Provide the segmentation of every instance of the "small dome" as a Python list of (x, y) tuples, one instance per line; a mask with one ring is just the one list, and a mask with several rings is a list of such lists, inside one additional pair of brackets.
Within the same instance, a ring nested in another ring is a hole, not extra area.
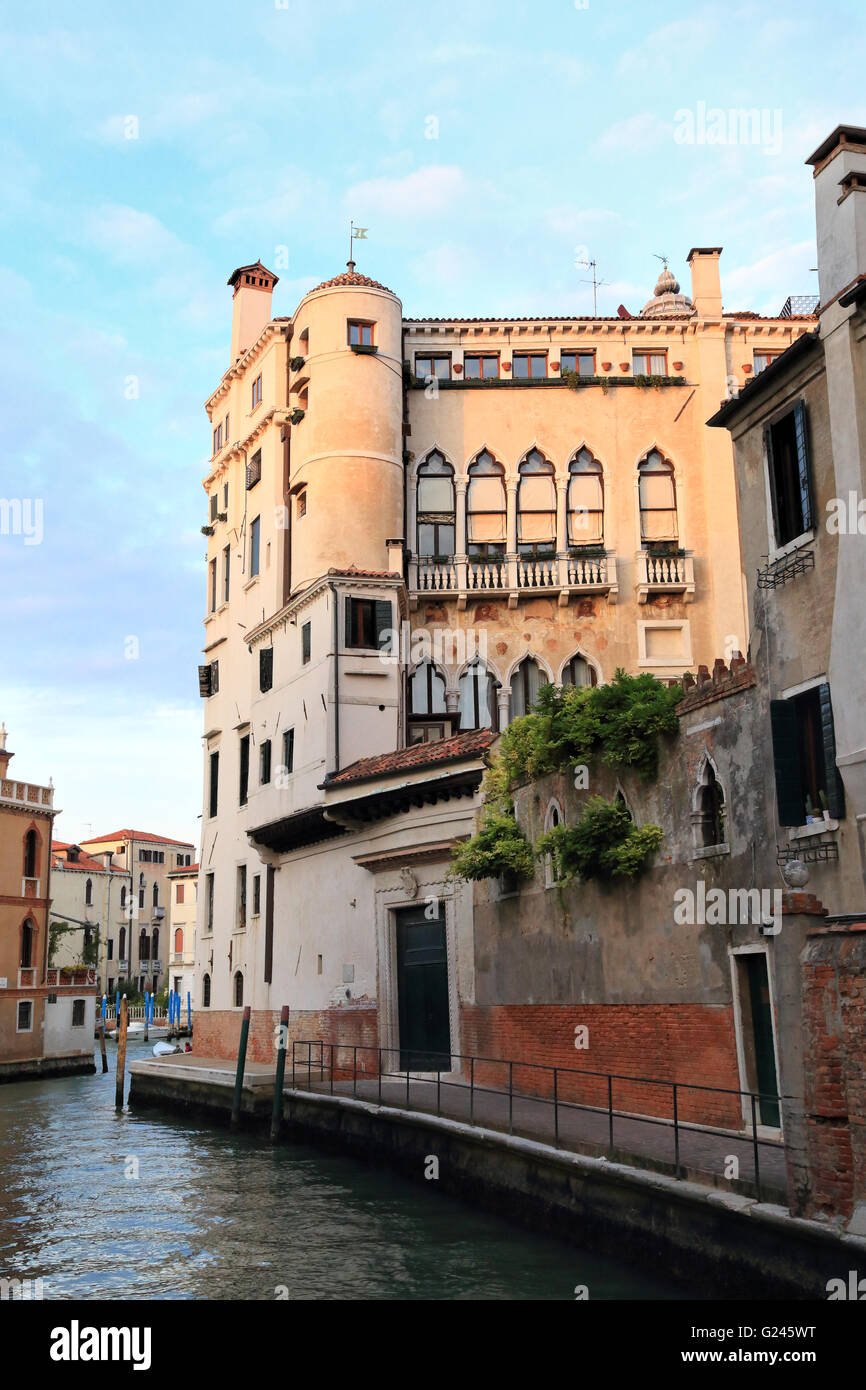
[(387, 287), (376, 281), (355, 271), (355, 261), (349, 261), (347, 271), (331, 279), (322, 282), (307, 293), (314, 293), (321, 289), (339, 287), (363, 287), (380, 289), (388, 293), (393, 293)]
[(694, 315), (696, 311), (691, 299), (680, 292), (680, 284), (665, 263), (654, 289), (654, 297), (641, 309), (639, 317), (652, 318), (688, 315)]

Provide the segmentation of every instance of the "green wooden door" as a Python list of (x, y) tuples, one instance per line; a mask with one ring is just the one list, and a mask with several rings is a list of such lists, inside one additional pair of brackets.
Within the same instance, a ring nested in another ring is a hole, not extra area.
[(400, 1069), (417, 1071), (450, 1070), (450, 1037), (447, 960), (444, 910), (440, 906), (439, 915), (435, 920), (427, 920), (423, 906), (399, 909), (397, 916), (398, 1006), (400, 1042)]
[(757, 1107), (760, 1123), (767, 1126), (777, 1128), (780, 1124), (780, 1115), (771, 1008), (766, 955), (762, 953), (751, 953), (746, 956), (749, 986), (749, 994), (758, 1090), (761, 1094)]

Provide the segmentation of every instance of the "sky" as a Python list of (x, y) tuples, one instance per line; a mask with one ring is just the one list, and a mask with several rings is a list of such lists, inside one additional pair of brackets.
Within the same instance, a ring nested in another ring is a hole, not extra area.
[[(664, 254), (687, 293), (689, 248), (720, 245), (725, 308), (777, 313), (789, 293), (817, 293), (812, 178), (803, 161), (839, 122), (866, 124), (863, 81), (866, 21), (861, 3), (669, 4), (611, 0), (439, 0), (434, 6), (408, 6), (404, 0), (188, 0), (139, 6), (47, 3), (0, 12), (0, 714), (9, 732), (13, 776), (56, 785), (57, 837), (71, 841), (126, 826), (199, 842), (203, 719), (197, 681), (205, 598), (204, 492), (211, 438), (203, 403), (228, 365), (232, 269), (260, 259), (279, 274), (272, 313), (291, 314), (306, 290), (345, 268), (350, 217), (370, 232), (356, 248), (358, 268), (396, 291), (408, 316), (591, 314), (592, 288), (580, 260), (597, 260), (599, 314), (638, 310), (650, 296)], [(758, 110), (755, 140), (729, 112)]]

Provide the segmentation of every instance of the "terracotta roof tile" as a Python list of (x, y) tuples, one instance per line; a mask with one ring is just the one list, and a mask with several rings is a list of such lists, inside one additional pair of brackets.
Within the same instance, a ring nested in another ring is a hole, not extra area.
[(366, 570), (351, 566), (347, 568), (330, 568), (327, 572), (329, 576), (342, 577), (358, 577), (382, 579), (397, 579), (402, 581), (402, 574), (391, 571)]
[(367, 287), (381, 289), (388, 293), (393, 293), (384, 285), (355, 271), (347, 271), (321, 283), (307, 293), (314, 293), (324, 288), (343, 287)]
[(80, 842), (83, 844), (94, 844), (112, 840), (127, 841), (131, 840), (178, 845), (184, 848), (193, 848), (192, 843), (178, 840), (152, 833), (135, 830), (124, 829), (116, 832), (96, 836)]
[[(106, 866), (101, 862), (81, 852), (77, 861), (68, 861), (67, 854), (71, 846), (65, 842), (52, 841), (51, 854), (55, 868), (68, 869), (85, 872), (106, 872)], [(111, 866), (110, 872), (126, 873), (120, 866)]]
[(445, 740), (412, 745), (399, 751), (361, 759), (335, 774), (330, 774), (322, 785), (328, 788), (370, 779), (383, 775), (426, 767), (433, 767), (452, 761), (458, 761), (481, 756), (491, 745), (496, 737), (489, 729), (464, 732)]
[(177, 868), (168, 872), (166, 877), (180, 877), (189, 876), (198, 872), (200, 866), (198, 862), (188, 866)]

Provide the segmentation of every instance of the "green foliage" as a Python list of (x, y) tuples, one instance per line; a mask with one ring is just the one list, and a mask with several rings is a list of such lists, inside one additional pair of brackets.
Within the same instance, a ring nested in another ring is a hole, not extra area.
[(498, 754), (504, 773), (504, 789), (577, 764), (587, 764), (596, 759), (611, 767), (632, 768), (649, 780), (657, 774), (659, 735), (676, 733), (678, 723), (674, 708), (683, 695), (679, 687), (667, 687), (647, 672), (633, 677), (619, 669), (610, 683), (594, 687), (543, 685), (533, 712), (511, 723), (501, 737)]
[(513, 806), (498, 794), (497, 769), (492, 769), (493, 776), (487, 775), (486, 788), (492, 797), (484, 805), (481, 825), (475, 836), (457, 848), (452, 857), (451, 874), (469, 880), (477, 880), (498, 877), (503, 874), (512, 875), (519, 879), (532, 877), (534, 862), (531, 846), (516, 822)]
[[(48, 966), (54, 965), (54, 957), (63, 937), (86, 931), (81, 925), (68, 923), (64, 920), (52, 920), (49, 925)], [(100, 932), (98, 927), (91, 928), (89, 943), (85, 935), (83, 946), (78, 958), (79, 965), (89, 967), (98, 965)]]
[(583, 814), (577, 824), (571, 827), (559, 825), (541, 837), (536, 847), (539, 853), (552, 855), (560, 876), (565, 880), (576, 878), (583, 880), (624, 877), (633, 878), (642, 872), (663, 839), (662, 829), (654, 825), (635, 827), (627, 810), (619, 802), (609, 802), (599, 795), (589, 799)]

